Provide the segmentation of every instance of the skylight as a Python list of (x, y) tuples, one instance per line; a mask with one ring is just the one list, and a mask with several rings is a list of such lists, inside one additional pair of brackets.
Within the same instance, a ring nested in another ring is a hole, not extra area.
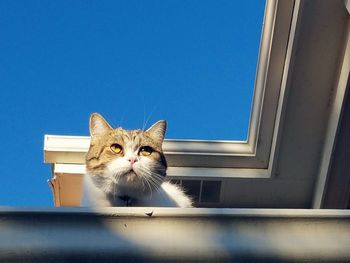
[(124, 94), (118, 99), (118, 109), (108, 111), (107, 116), (118, 125), (136, 128), (159, 119), (166, 119), (169, 123), (167, 138), (176, 139), (196, 139), (245, 140), (247, 135), (259, 48), (265, 1), (175, 1), (154, 3), (140, 2), (136, 5), (126, 2), (118, 4), (116, 25), (117, 29), (114, 33), (114, 51), (115, 61), (111, 64), (116, 77), (112, 85), (116, 95)]

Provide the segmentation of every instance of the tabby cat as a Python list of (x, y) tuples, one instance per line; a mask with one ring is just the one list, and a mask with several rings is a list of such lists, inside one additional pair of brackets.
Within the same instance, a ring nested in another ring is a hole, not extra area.
[(180, 186), (165, 181), (166, 175), (167, 165), (165, 157), (162, 151), (162, 146), (166, 129), (166, 122), (162, 120), (155, 123), (147, 131), (139, 130), (125, 130), (121, 128), (112, 128), (108, 122), (98, 113), (93, 113), (90, 118), (90, 129), (91, 141), (89, 150), (86, 156), (86, 174), (84, 178), (84, 192), (82, 206), (152, 206), (175, 207), (191, 207), (192, 203), (191, 198), (186, 195)]

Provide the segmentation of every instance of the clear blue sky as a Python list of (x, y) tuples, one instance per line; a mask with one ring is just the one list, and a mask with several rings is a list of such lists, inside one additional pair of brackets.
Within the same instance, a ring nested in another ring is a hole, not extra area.
[(88, 119), (91, 112), (100, 112), (113, 124), (130, 129), (142, 127), (146, 118), (149, 124), (159, 119), (165, 119), (169, 122), (167, 138), (245, 140), (247, 132), (265, 1), (258, 0), (252, 1), (215, 0), (153, 1), (35, 1), (1, 0), (0, 5), (0, 100), (1, 122), (0, 136), (2, 143), (0, 155), (0, 205), (23, 206), (52, 206), (52, 197), (46, 181), (51, 175), (49, 166), (43, 163), (43, 139), (45, 134), (74, 135), (88, 135)]

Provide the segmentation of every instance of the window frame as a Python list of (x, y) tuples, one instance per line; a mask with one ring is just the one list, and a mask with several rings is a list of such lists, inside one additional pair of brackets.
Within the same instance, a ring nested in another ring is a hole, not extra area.
[[(291, 43), (294, 38), (293, 17), (296, 17), (293, 1), (266, 0), (265, 11), (256, 74), (255, 85), (251, 109), (250, 122), (248, 132), (248, 137), (246, 141), (201, 140), (165, 140), (163, 147), (169, 166), (169, 174), (176, 177), (181, 175), (194, 176), (198, 174), (209, 177), (226, 177), (246, 175), (244, 176), (265, 178), (270, 176), (271, 162), (276, 144), (276, 139), (281, 109), (283, 105), (285, 90), (285, 75), (290, 63)], [(79, 136), (67, 136), (45, 135), (44, 148), (44, 158), (46, 163), (67, 163), (84, 164), (84, 155), (87, 151), (89, 146), (89, 137)]]

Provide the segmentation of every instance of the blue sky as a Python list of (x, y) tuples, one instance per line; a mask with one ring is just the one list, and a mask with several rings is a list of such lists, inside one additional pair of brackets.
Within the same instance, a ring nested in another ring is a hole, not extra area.
[(168, 123), (167, 138), (245, 140), (247, 132), (265, 1), (199, 0), (169, 1), (19, 1), (2, 0), (0, 4), (0, 102), (1, 122), (0, 137), (2, 141), (0, 156), (0, 205), (13, 206), (52, 206), (52, 197), (46, 181), (51, 175), (49, 166), (43, 163), (43, 139), (45, 134), (74, 135), (88, 135), (88, 119), (91, 112), (99, 112), (114, 125), (130, 129), (141, 128), (148, 119), (148, 126), (159, 119), (166, 119)]

